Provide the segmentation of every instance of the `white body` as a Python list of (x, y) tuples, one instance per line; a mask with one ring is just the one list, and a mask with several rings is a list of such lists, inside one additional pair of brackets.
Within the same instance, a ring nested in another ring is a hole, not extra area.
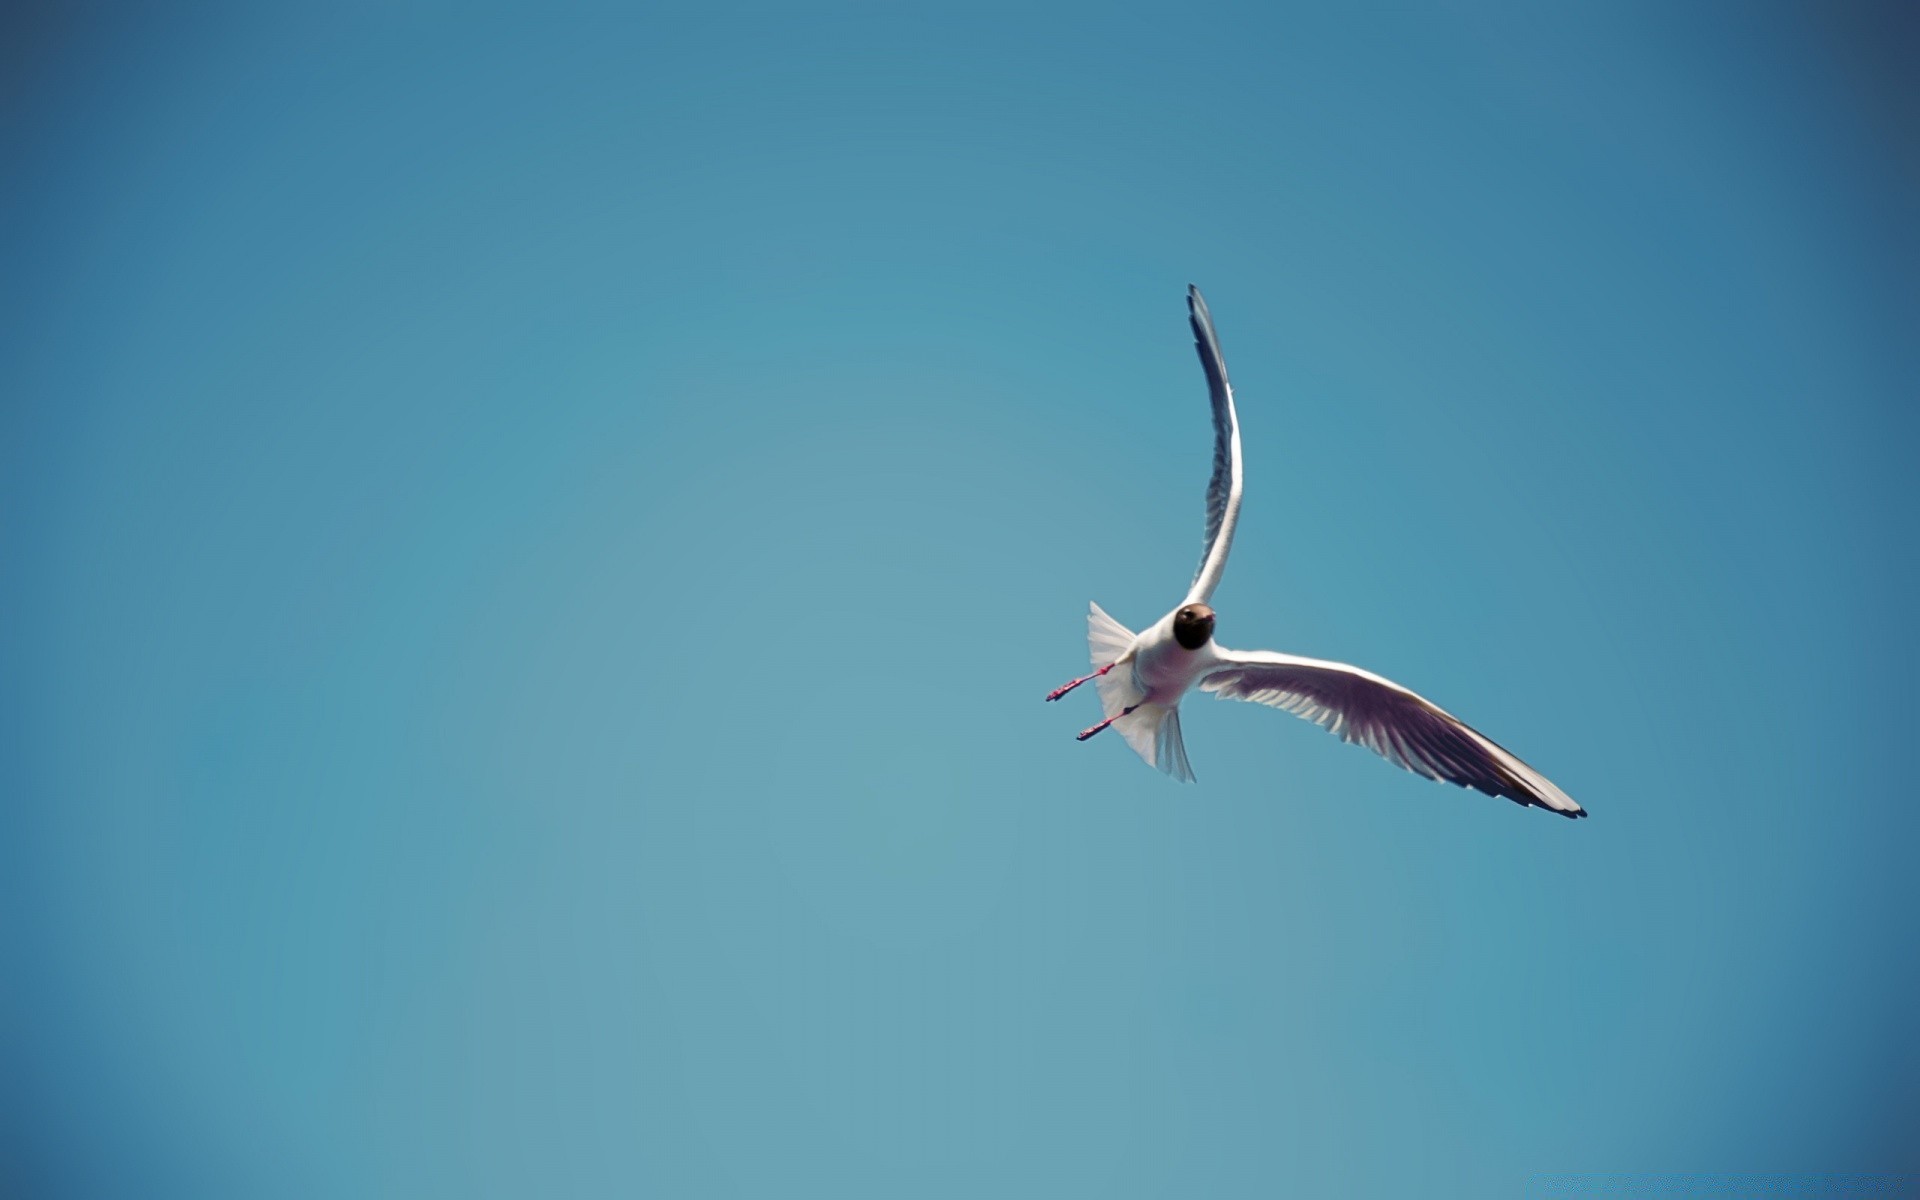
[(1135, 687), (1146, 702), (1177, 706), (1183, 694), (1222, 661), (1217, 644), (1210, 640), (1197, 649), (1189, 649), (1176, 642), (1173, 632), (1174, 611), (1135, 637), (1125, 657), (1131, 670)]

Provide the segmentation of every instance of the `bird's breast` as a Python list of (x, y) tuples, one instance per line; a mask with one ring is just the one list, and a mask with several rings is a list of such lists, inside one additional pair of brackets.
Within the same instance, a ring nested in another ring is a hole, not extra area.
[(1134, 666), (1136, 681), (1151, 701), (1162, 703), (1173, 703), (1212, 665), (1214, 658), (1209, 652), (1210, 644), (1195, 650), (1186, 649), (1170, 638), (1143, 647), (1136, 655)]

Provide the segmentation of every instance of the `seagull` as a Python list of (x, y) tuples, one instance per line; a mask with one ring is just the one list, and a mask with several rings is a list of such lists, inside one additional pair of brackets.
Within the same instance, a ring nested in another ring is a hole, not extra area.
[(1417, 774), (1576, 819), (1588, 815), (1578, 803), (1519, 758), (1440, 707), (1392, 681), (1350, 665), (1268, 651), (1234, 651), (1213, 640), (1217, 615), (1209, 602), (1224, 572), (1244, 495), (1241, 436), (1225, 363), (1210, 312), (1198, 288), (1188, 287), (1188, 310), (1197, 352), (1209, 386), (1215, 438), (1212, 472), (1207, 492), (1204, 549), (1200, 565), (1183, 602), (1141, 633), (1134, 634), (1095, 604), (1090, 604), (1088, 641), (1093, 672), (1052, 691), (1045, 700), (1057, 701), (1086, 682), (1095, 681), (1105, 718), (1076, 736), (1082, 742), (1113, 726), (1146, 763), (1183, 782), (1194, 778), (1183, 743), (1178, 705), (1193, 686), (1222, 698), (1265, 704), (1306, 719)]

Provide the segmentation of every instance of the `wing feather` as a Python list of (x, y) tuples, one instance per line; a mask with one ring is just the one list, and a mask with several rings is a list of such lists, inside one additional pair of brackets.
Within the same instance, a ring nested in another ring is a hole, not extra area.
[(1197, 287), (1190, 286), (1188, 299), (1190, 319), (1199, 358), (1208, 382), (1215, 438), (1213, 465), (1206, 497), (1206, 520), (1203, 556), (1187, 597), (1187, 603), (1206, 602), (1222, 578), (1242, 501), (1243, 475), (1240, 433), (1225, 362), (1207, 305)]
[(1268, 652), (1222, 651), (1223, 665), (1206, 674), (1198, 686), (1226, 698), (1266, 704), (1300, 716), (1417, 774), (1575, 818), (1586, 816), (1585, 810), (1537, 771), (1445, 710), (1393, 682), (1350, 665)]

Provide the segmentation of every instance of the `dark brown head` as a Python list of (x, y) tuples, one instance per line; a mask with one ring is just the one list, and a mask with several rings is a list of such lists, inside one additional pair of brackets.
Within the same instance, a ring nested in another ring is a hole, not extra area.
[(1196, 650), (1203, 646), (1211, 639), (1215, 624), (1215, 613), (1207, 604), (1189, 604), (1179, 609), (1174, 615), (1173, 628), (1175, 640), (1183, 647), (1189, 650)]

